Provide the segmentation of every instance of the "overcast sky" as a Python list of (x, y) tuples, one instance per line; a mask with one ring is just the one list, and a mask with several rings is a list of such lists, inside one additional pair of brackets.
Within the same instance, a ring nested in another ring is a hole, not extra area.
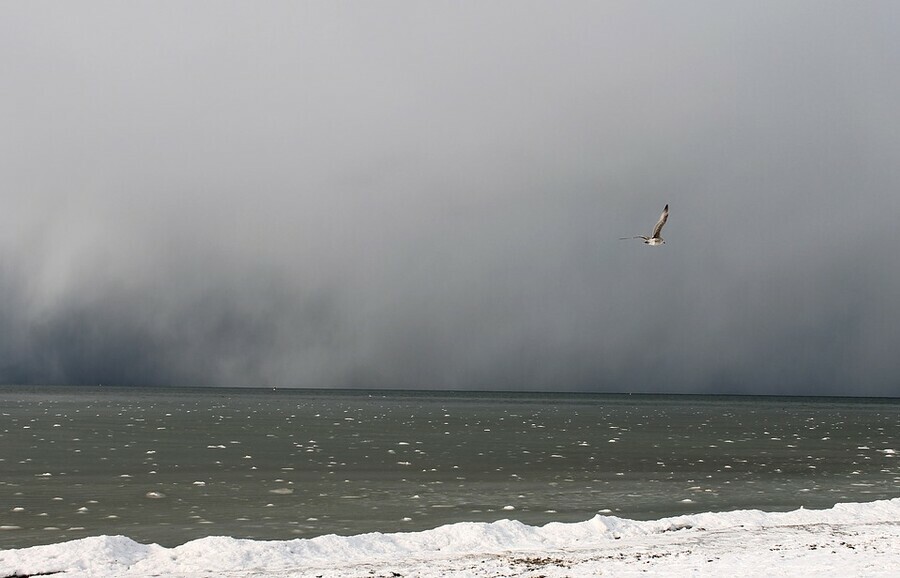
[[(0, 383), (432, 388), (714, 393), (900, 395), (900, 2), (720, 2), (153, 2), (1, 2), (0, 14)], [(618, 238), (649, 233), (666, 202), (672, 208), (661, 248)]]

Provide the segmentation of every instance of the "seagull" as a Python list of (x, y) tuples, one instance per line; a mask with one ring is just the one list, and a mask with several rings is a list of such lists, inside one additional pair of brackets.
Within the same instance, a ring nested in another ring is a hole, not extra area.
[(661, 231), (667, 220), (669, 212), (669, 207), (667, 203), (657, 223), (656, 224), (650, 237), (640, 235), (639, 236), (620, 238), (620, 240), (633, 239), (639, 238), (644, 240), (644, 243), (651, 246), (655, 246), (665, 244), (665, 240), (660, 235)]

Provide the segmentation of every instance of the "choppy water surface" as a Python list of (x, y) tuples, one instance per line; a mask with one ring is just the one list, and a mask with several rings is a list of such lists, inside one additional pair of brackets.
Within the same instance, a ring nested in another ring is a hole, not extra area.
[(639, 519), (713, 510), (823, 508), (844, 501), (865, 501), (900, 496), (900, 401), (817, 398), (777, 398), (373, 392), (333, 392), (297, 390), (59, 388), (2, 388), (0, 397), (0, 548), (18, 547), (101, 534), (117, 534), (170, 546), (212, 534), (268, 540), (380, 531), (419, 530), (453, 522), (514, 518), (531, 524), (586, 520), (598, 512)]

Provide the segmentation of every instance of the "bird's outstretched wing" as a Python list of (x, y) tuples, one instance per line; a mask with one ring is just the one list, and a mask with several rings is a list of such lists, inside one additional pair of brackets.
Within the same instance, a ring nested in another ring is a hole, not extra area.
[(661, 235), (661, 231), (667, 220), (669, 212), (669, 207), (667, 203), (661, 215), (659, 220), (654, 227), (653, 232), (651, 238), (657, 238)]

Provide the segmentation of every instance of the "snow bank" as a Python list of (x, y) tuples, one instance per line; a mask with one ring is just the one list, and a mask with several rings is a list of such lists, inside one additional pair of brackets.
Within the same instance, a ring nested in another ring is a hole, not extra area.
[[(0, 577), (56, 573), (61, 576), (87, 576), (96, 577), (164, 575), (294, 576), (311, 575), (365, 575), (377, 568), (394, 568), (426, 577), (459, 574), (480, 575), (472, 560), (481, 559), (484, 571), (495, 572), (500, 559), (513, 566), (506, 575), (552, 575), (552, 566), (574, 575), (600, 571), (588, 562), (643, 564), (641, 571), (653, 568), (644, 565), (666, 553), (684, 559), (727, 559), (731, 548), (743, 555), (755, 539), (760, 553), (771, 557), (777, 550), (764, 535), (777, 535), (779, 549), (808, 550), (810, 530), (798, 531), (797, 527), (852, 526), (858, 542), (868, 535), (874, 553), (900, 562), (900, 498), (869, 503), (839, 504), (828, 510), (798, 510), (776, 514), (753, 510), (687, 515), (651, 521), (638, 521), (599, 515), (582, 523), (551, 523), (539, 528), (508, 520), (491, 523), (457, 523), (422, 532), (320, 537), (285, 541), (258, 541), (219, 537), (201, 538), (173, 548), (141, 544), (122, 536), (100, 536), (51, 545), (0, 551)], [(839, 572), (854, 560), (865, 566), (869, 561), (851, 545), (844, 556), (823, 567)], [(832, 552), (837, 556), (837, 545), (847, 542), (819, 540), (833, 545)], [(885, 566), (881, 558), (871, 569), (873, 574)], [(725, 568), (733, 574), (742, 575), (739, 568)], [(883, 549), (878, 540), (890, 542)], [(738, 536), (730, 541), (722, 536)], [(721, 563), (715, 572), (722, 573)]]

